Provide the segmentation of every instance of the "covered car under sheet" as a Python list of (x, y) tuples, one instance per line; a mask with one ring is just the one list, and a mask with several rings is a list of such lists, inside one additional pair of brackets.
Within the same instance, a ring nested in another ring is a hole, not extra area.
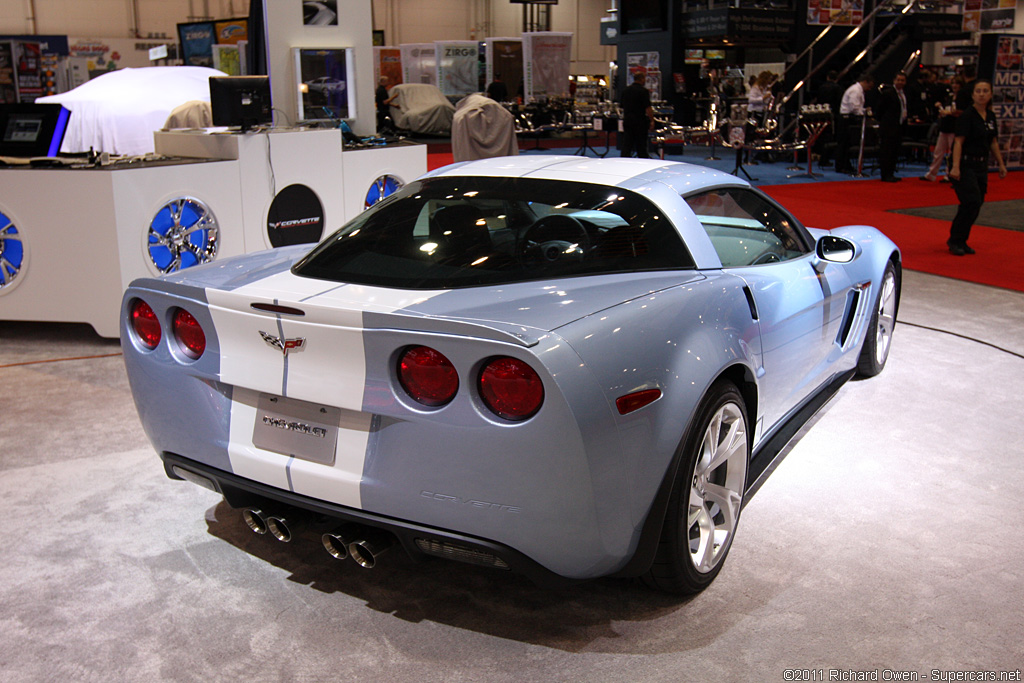
[(457, 105), (452, 124), (452, 147), (454, 161), (467, 161), (494, 157), (518, 155), (519, 151), (513, 115), (499, 103), (484, 95), (478, 94), (471, 94), (462, 99)]
[(36, 99), (38, 103), (59, 103), (72, 112), (61, 150), (66, 153), (84, 152), (92, 149), (112, 154), (141, 155), (154, 152), (155, 146), (153, 132), (162, 128), (172, 111), (180, 105), (195, 100), (209, 102), (209, 77), (224, 76), (223, 72), (211, 68), (195, 66), (161, 66), (157, 67), (126, 68), (101, 75), (67, 92)]
[(455, 108), (436, 86), (427, 84), (398, 84), (389, 91), (389, 96), (394, 98), (391, 103), (391, 116), (397, 128), (418, 133), (438, 135), (447, 135), (451, 130)]

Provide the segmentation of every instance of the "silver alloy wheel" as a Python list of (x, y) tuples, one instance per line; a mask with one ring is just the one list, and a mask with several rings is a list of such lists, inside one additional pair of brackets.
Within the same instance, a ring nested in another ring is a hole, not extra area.
[(726, 555), (738, 522), (746, 478), (747, 460), (747, 438), (745, 420), (741, 408), (733, 402), (727, 402), (720, 407), (711, 420), (704, 434), (691, 483), (686, 526), (691, 560), (695, 569), (702, 574), (712, 571)]
[[(213, 260), (218, 252), (219, 232), (217, 221), (211, 210), (200, 200), (190, 197), (179, 197), (167, 203), (158, 211), (149, 228), (147, 240), (150, 257), (154, 265), (161, 274), (165, 274), (177, 271), (184, 267), (206, 263)], [(196, 263), (183, 263), (184, 255), (191, 255)], [(171, 225), (162, 225), (162, 217), (166, 211)], [(160, 262), (167, 259), (167, 263)]]
[(881, 293), (878, 300), (875, 353), (876, 363), (880, 366), (885, 364), (890, 348), (895, 322), (896, 296), (895, 273), (891, 270), (886, 270), (881, 287)]

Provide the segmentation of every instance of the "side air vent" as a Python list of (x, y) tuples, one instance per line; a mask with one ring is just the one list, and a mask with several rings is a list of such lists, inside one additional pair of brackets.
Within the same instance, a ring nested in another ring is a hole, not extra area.
[(845, 348), (848, 341), (856, 319), (862, 294), (862, 289), (854, 289), (849, 295), (844, 316), (844, 321), (838, 337), (836, 341), (840, 347)]

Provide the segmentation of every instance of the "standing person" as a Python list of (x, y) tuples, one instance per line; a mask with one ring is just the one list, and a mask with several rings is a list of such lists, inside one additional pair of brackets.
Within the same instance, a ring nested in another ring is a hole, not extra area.
[(756, 129), (765, 125), (766, 114), (771, 104), (772, 97), (770, 89), (775, 75), (768, 71), (762, 71), (756, 78), (747, 94), (747, 108), (748, 118), (745, 127), (745, 140), (747, 163), (758, 164), (755, 159), (750, 158), (750, 148), (754, 147)]
[(501, 73), (494, 73), (494, 80), (486, 87), (486, 93), (488, 97), (498, 102), (504, 102), (508, 101), (508, 92), (506, 84), (502, 80)]
[(854, 169), (850, 166), (849, 149), (852, 140), (852, 134), (857, 128), (858, 138), (860, 125), (865, 114), (865, 93), (874, 86), (874, 80), (872, 76), (864, 74), (844, 92), (840, 106), (839, 117), (836, 128), (837, 143), (835, 171), (845, 173), (853, 173)]
[(927, 181), (934, 182), (938, 181), (938, 174), (945, 163), (946, 157), (952, 150), (955, 137), (956, 122), (962, 112), (955, 107), (958, 94), (964, 85), (964, 79), (959, 75), (954, 77), (951, 84), (952, 90), (943, 101), (936, 102), (936, 107), (940, 114), (938, 125), (938, 135), (933, 154), (933, 160), (928, 172), (921, 178)]
[(949, 175), (960, 203), (957, 213), (953, 220), (947, 245), (951, 254), (958, 256), (976, 253), (967, 243), (971, 228), (981, 209), (987, 189), (989, 151), (995, 156), (1000, 178), (1005, 178), (1007, 171), (998, 143), (996, 118), (991, 108), (992, 94), (992, 83), (985, 79), (976, 79), (972, 92), (972, 104), (957, 120), (952, 158), (952, 164)]
[(393, 98), (389, 97), (389, 93), (388, 89), (389, 79), (386, 75), (379, 78), (378, 86), (375, 92), (375, 98), (377, 118), (377, 129), (378, 133), (384, 131), (387, 127), (388, 108)]
[(653, 109), (650, 97), (650, 93), (645, 86), (645, 74), (638, 72), (633, 76), (633, 83), (624, 89), (620, 97), (620, 104), (623, 114), (623, 127), (621, 143), (621, 157), (631, 157), (635, 153), (638, 158), (650, 158), (648, 151), (648, 133), (653, 124)]
[(892, 86), (882, 86), (875, 111), (879, 124), (879, 164), (882, 182), (897, 182), (902, 179), (894, 176), (902, 143), (903, 132), (907, 119), (907, 99), (905, 90), (907, 79), (903, 72), (898, 72), (894, 78)]

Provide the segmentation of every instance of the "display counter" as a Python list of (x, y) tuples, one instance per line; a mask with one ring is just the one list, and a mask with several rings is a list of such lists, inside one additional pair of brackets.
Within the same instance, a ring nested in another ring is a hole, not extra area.
[(87, 167), (38, 168), (29, 166), (0, 168), (0, 320), (83, 322), (91, 325), (103, 337), (117, 337), (121, 294), (133, 279), (172, 271), (210, 260), (302, 242), (315, 242), (364, 210), (368, 195), (378, 197), (380, 187), (406, 183), (426, 172), (426, 147), (407, 143), (360, 149), (344, 149), (339, 129), (287, 130), (240, 134), (175, 131), (155, 134), (158, 154), (174, 158), (118, 160), (110, 164)]

